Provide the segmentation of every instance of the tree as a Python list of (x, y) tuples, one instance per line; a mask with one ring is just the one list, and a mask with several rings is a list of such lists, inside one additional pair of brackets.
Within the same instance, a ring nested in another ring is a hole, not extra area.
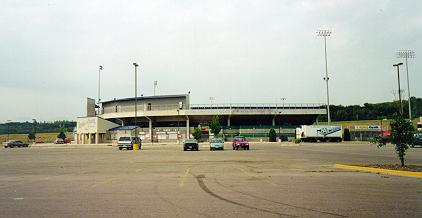
[(350, 130), (347, 128), (344, 129), (343, 140), (346, 141), (350, 141), (351, 137)]
[(193, 134), (191, 135), (195, 138), (193, 139), (199, 140), (200, 139), (202, 134), (199, 128), (195, 128)]
[(67, 138), (64, 132), (63, 131), (59, 133), (57, 137), (58, 138), (60, 138), (64, 140)]
[(212, 119), (210, 124), (209, 125), (209, 129), (210, 127), (211, 131), (214, 135), (218, 135), (222, 128), (220, 123), (220, 119), (219, 116), (214, 116)]
[(272, 142), (276, 142), (276, 133), (274, 129), (270, 129), (269, 134), (269, 141)]
[(35, 133), (32, 132), (28, 134), (28, 139), (31, 140), (35, 140), (36, 136), (35, 137)]
[[(392, 143), (393, 145), (394, 143), (396, 152), (400, 160), (402, 168), (403, 167), (405, 166), (405, 153), (406, 151), (413, 142), (414, 138), (414, 134), (415, 130), (411, 122), (403, 117), (403, 116), (398, 114), (394, 114), (393, 116), (393, 120), (390, 125), (391, 127), (391, 137)], [(381, 147), (386, 145), (386, 144), (385, 140), (378, 140), (378, 147)]]

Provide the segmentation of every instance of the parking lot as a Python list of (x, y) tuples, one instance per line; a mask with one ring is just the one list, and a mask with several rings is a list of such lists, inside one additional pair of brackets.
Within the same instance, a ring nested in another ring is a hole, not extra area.
[[(0, 217), (193, 217), (422, 217), (422, 179), (336, 169), (332, 166), (337, 163), (361, 165), (377, 163), (399, 163), (393, 147), (382, 148), (366, 143), (309, 143), (297, 145), (289, 143), (252, 143), (249, 151), (233, 151), (230, 144), (225, 144), (225, 151), (210, 151), (206, 144), (201, 144), (200, 151), (183, 151), (182, 145), (170, 144), (143, 145), (143, 150), (133, 151), (119, 151), (116, 147), (104, 146), (41, 145), (28, 148), (0, 149)], [(422, 148), (409, 149), (406, 156), (408, 164), (422, 165)]]

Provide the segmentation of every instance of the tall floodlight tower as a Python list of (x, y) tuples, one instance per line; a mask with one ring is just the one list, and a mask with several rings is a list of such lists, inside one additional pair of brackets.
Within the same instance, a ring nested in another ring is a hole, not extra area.
[(398, 85), (399, 100), (400, 106), (400, 114), (403, 115), (403, 108), (401, 94), (400, 79), (400, 73), (399, 69), (400, 65), (403, 65), (403, 63), (397, 63), (399, 64), (395, 64), (392, 66), (397, 68)]
[(411, 50), (399, 50), (397, 53), (397, 58), (404, 58), (405, 60), (406, 68), (407, 80), (408, 98), (408, 104), (409, 116), (409, 120), (412, 120), (411, 103), (411, 99), (409, 79), (408, 64), (408, 59), (411, 58), (415, 58), (415, 52)]
[(134, 92), (135, 96), (135, 121), (134, 119), (135, 125), (135, 137), (139, 136), (137, 134), (137, 128), (138, 130), (137, 125), (137, 68), (140, 66), (136, 63), (133, 63), (135, 75), (135, 88)]
[(101, 80), (100, 81), (101, 75), (101, 71), (103, 70), (103, 66), (101, 65), (100, 64), (98, 71), (98, 96), (97, 103), (99, 104), (101, 99), (100, 98), (100, 86), (101, 88), (100, 84)]
[(158, 84), (158, 81), (154, 81), (154, 97), (156, 94), (156, 88)]
[(331, 35), (332, 32), (329, 30), (318, 30), (317, 33), (317, 35), (324, 38), (324, 45), (325, 63), (325, 75), (324, 79), (326, 82), (326, 86), (327, 104), (327, 111), (328, 125), (330, 125), (331, 121), (330, 115), (330, 111), (329, 92), (329, 82), (328, 72), (327, 53), (327, 37)]
[[(100, 101), (101, 101), (100, 96), (100, 89), (101, 85), (100, 87), (101, 83), (100, 85), (101, 81), (100, 79), (101, 77), (101, 71), (103, 70), (103, 66), (101, 65), (100, 64), (98, 71), (98, 97), (97, 102), (99, 108)], [(100, 107), (99, 109), (98, 107), (97, 117), (100, 113)]]

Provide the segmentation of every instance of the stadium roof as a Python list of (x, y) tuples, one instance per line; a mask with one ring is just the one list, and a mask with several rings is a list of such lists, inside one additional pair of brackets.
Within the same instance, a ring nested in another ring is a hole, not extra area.
[(139, 126), (120, 126), (116, 127), (109, 129), (109, 131), (122, 130), (133, 130), (137, 128)]
[[(182, 95), (166, 95), (148, 96), (143, 96), (137, 97), (137, 100), (141, 100), (156, 99), (176, 98), (185, 98), (189, 95), (185, 94), (180, 94)], [(117, 102), (126, 101), (131, 101), (136, 99), (133, 97), (129, 98), (115, 99), (113, 100), (100, 102), (104, 104), (105, 103)]]

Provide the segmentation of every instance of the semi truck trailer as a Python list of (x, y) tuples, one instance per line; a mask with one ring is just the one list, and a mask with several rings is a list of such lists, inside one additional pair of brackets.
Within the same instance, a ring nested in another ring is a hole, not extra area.
[(317, 141), (324, 142), (328, 141), (335, 142), (341, 142), (343, 137), (343, 131), (342, 126), (320, 125), (304, 125), (300, 127), (302, 128), (296, 128), (296, 138), (303, 140), (301, 141), (310, 142), (319, 142)]

